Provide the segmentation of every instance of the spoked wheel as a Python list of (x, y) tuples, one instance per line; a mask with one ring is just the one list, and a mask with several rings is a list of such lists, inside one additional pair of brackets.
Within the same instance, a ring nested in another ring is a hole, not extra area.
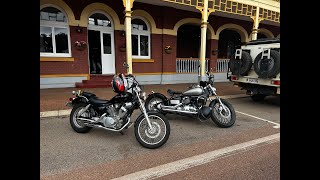
[[(75, 106), (73, 108), (70, 115), (70, 122), (71, 126), (76, 132), (81, 133), (85, 133), (89, 131), (92, 127), (85, 126), (83, 122), (84, 121), (82, 121), (78, 119), (79, 115), (79, 111), (86, 107), (86, 104), (82, 103), (80, 104), (78, 104)], [(81, 117), (86, 118), (90, 118), (90, 113), (87, 111), (80, 116)]]
[(152, 98), (147, 102), (146, 103), (147, 108), (145, 109), (148, 111), (159, 111), (157, 107), (157, 105), (163, 103), (163, 100), (161, 98), (155, 97), (153, 98)]
[(223, 108), (223, 107), (218, 100), (218, 99), (213, 100), (210, 104), (210, 106), (212, 109), (211, 118), (215, 124), (222, 128), (226, 128), (230, 127), (235, 123), (236, 117), (235, 111), (233, 107), (230, 103), (225, 100), (220, 98), (221, 101), (225, 108)]
[(146, 99), (145, 106), (147, 112), (152, 111), (159, 112), (163, 114), (164, 115), (166, 115), (166, 113), (157, 108), (159, 104), (164, 105), (166, 100), (161, 96), (157, 94), (150, 96)]
[(140, 115), (136, 121), (135, 126), (135, 136), (138, 142), (144, 147), (152, 149), (157, 148), (165, 144), (169, 137), (170, 133), (170, 125), (168, 121), (165, 116), (159, 113), (153, 112), (148, 112), (148, 117), (153, 128), (149, 128), (147, 120), (143, 115), (144, 114)]

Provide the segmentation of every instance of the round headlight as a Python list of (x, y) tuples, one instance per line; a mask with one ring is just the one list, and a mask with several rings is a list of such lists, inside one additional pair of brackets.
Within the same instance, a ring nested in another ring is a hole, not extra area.
[(143, 99), (145, 102), (146, 100), (146, 93), (144, 92), (142, 92), (140, 96), (142, 100)]

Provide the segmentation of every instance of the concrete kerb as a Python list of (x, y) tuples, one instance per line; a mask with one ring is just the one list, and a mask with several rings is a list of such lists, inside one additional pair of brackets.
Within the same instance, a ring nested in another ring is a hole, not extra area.
[[(50, 111), (40, 112), (40, 118), (51, 117), (57, 117), (69, 115), (71, 111), (71, 109), (67, 109), (69, 110), (62, 110)], [(238, 95), (234, 95), (218, 96), (221, 98), (225, 99), (229, 99), (240, 98), (249, 97), (249, 95), (244, 94), (240, 94)]]

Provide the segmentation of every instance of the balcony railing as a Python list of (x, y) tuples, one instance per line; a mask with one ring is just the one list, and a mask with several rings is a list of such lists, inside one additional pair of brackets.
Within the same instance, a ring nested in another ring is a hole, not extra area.
[[(247, 16), (251, 17), (256, 15), (257, 7), (257, 5), (251, 1), (245, 1), (225, 0), (208, 0), (208, 9), (223, 12), (240, 15)], [(259, 13), (259, 17), (263, 18), (267, 20), (280, 23), (280, 7), (278, 8), (276, 4), (276, 6), (272, 5), (271, 1), (276, 1), (280, 3), (280, 0), (271, 0), (270, 3), (266, 3), (268, 2), (267, 0), (265, 4), (269, 4), (271, 5), (265, 5), (263, 6), (261, 5)], [(203, 7), (203, 0), (161, 0), (163, 1), (184, 5), (196, 7)]]
[(228, 72), (228, 64), (230, 60), (231, 59), (217, 59), (216, 68), (216, 72)]
[[(199, 58), (177, 58), (176, 61), (176, 72), (179, 73), (198, 73), (198, 68), (200, 64), (200, 62)], [(205, 66), (205, 70), (208, 71), (208, 67), (209, 59), (206, 59)]]

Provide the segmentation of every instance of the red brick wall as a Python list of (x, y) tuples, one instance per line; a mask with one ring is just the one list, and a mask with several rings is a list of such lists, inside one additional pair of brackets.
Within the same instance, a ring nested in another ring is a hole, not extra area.
[(126, 44), (125, 36), (121, 36), (121, 31), (115, 30), (114, 33), (115, 51), (115, 58), (116, 74), (122, 73), (126, 73), (128, 71), (123, 67), (123, 63), (126, 62), (126, 51), (120, 51), (120, 47), (123, 46), (127, 45)]
[(162, 70), (162, 53), (163, 51), (161, 50), (162, 44), (162, 35), (156, 34), (151, 34), (151, 59), (155, 60), (154, 61), (153, 63), (134, 63), (133, 61), (133, 72), (136, 73), (144, 73), (157, 72), (161, 72)]
[(83, 41), (87, 42), (87, 28), (83, 28), (83, 29), (82, 33), (77, 33), (74, 26), (70, 26), (71, 53), (73, 58), (74, 58), (74, 62), (40, 62), (40, 75), (59, 74), (88, 74), (89, 70), (88, 63), (88, 52), (87, 47), (85, 50), (81, 51), (75, 49), (74, 44), (75, 41)]
[(214, 56), (212, 53), (212, 50), (218, 49), (218, 40), (212, 39), (210, 41), (211, 52), (210, 53), (209, 69), (209, 71), (211, 67), (212, 69), (212, 71), (215, 72), (216, 70), (217, 55), (217, 51)]
[[(156, 61), (153, 63), (133, 63), (133, 71), (138, 73), (155, 72), (176, 72), (176, 36), (168, 35), (162, 35), (152, 34), (151, 37), (151, 58)], [(147, 11), (154, 19), (157, 28), (173, 29), (175, 24), (182, 19), (187, 18), (196, 18), (201, 19), (201, 13), (185, 11), (172, 8), (134, 2), (133, 10), (139, 9)], [(40, 67), (40, 74), (86, 74), (89, 72), (88, 61), (88, 50), (80, 51), (77, 50), (72, 46), (72, 57), (76, 58), (74, 62), (41, 62)], [(120, 23), (123, 24), (125, 19), (123, 11), (124, 11), (123, 2), (119, 0), (64, 0), (73, 11), (76, 19), (79, 20), (83, 9), (88, 5), (95, 2), (105, 3), (115, 11), (120, 19)], [(215, 32), (221, 26), (228, 23), (233, 23), (242, 26), (247, 32), (250, 35), (253, 23), (252, 21), (244, 21), (211, 15), (209, 18), (209, 22)], [(125, 37), (120, 35), (121, 31), (115, 31), (114, 37), (115, 39), (115, 51), (116, 73), (126, 72), (126, 70), (123, 66), (123, 64), (126, 60), (126, 52), (120, 52), (120, 46), (125, 44)], [(207, 57), (210, 56), (210, 66), (215, 68), (216, 56), (212, 55), (211, 50), (217, 48), (218, 44), (217, 40), (207, 40)], [(83, 33), (77, 33), (74, 31), (74, 27), (70, 27), (71, 43), (72, 45), (77, 40), (82, 40), (87, 41), (87, 29), (83, 28)], [(279, 33), (281, 28), (273, 26), (261, 24), (259, 27), (269, 29), (276, 37)], [(172, 50), (171, 55), (164, 52), (164, 46), (171, 46)]]
[[(163, 55), (163, 72), (176, 72), (176, 36), (170, 35), (165, 35), (164, 33), (163, 38), (163, 43), (162, 50), (160, 51), (164, 52)], [(164, 50), (165, 46), (171, 46), (172, 49), (172, 53), (170, 54), (165, 53)]]

